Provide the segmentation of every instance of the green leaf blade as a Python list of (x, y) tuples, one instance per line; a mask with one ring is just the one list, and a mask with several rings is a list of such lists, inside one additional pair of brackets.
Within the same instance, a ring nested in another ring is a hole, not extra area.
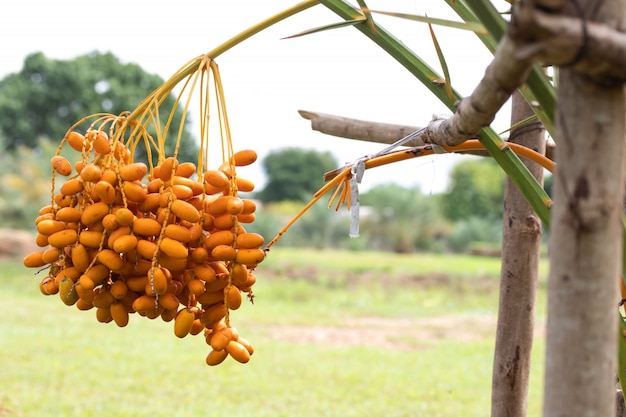
[(290, 39), (300, 37), (317, 33), (329, 30), (332, 30), (349, 26), (352, 26), (366, 21), (365, 17), (362, 18), (349, 20), (347, 20), (332, 24), (321, 26), (300, 32), (296, 34), (281, 38), (282, 39)]

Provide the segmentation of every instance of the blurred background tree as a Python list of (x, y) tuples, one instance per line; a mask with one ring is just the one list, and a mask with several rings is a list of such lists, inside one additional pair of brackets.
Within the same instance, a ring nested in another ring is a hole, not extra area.
[[(67, 130), (84, 116), (102, 112), (117, 114), (134, 109), (147, 94), (164, 82), (160, 77), (146, 72), (137, 64), (124, 64), (112, 54), (95, 52), (69, 60), (55, 60), (46, 58), (43, 53), (34, 53), (25, 58), (23, 69), (0, 80), (0, 186), (0, 227), (11, 228), (32, 228), (38, 209), (50, 202), (50, 168), (49, 161), (56, 151), (59, 142)], [(179, 159), (197, 162), (198, 146), (186, 125), (181, 140)], [(177, 116), (173, 118), (169, 135), (176, 135), (180, 126), (181, 110), (177, 108)], [(146, 160), (145, 148), (140, 144), (136, 150), (137, 160)], [(175, 101), (175, 97), (170, 95), (164, 107), (169, 112)], [(175, 140), (169, 140), (166, 144), (168, 154), (173, 152)]]
[(48, 140), (40, 140), (38, 148), (31, 148), (20, 144), (12, 153), (3, 152), (0, 157), (0, 227), (15, 229), (32, 229), (34, 225), (33, 221), (38, 215), (39, 209), (50, 203), (51, 196), (50, 179), (51, 170), (49, 160), (54, 153), (58, 145)]
[(448, 187), (441, 197), (441, 208), (444, 216), (453, 222), (474, 217), (490, 220), (501, 221), (503, 210), (504, 185), (506, 176), (496, 162), (490, 158), (475, 157), (458, 163), (452, 170), (450, 176), (450, 182)]
[(269, 153), (262, 162), (262, 166), (267, 176), (267, 184), (255, 197), (265, 203), (287, 201), (308, 201), (318, 189), (324, 185), (323, 174), (338, 167), (338, 163), (330, 152), (322, 152), (294, 147), (275, 150)]
[[(0, 145), (4, 150), (14, 151), (21, 145), (31, 148), (37, 147), (39, 139), (46, 138), (56, 142), (60, 140), (68, 129), (86, 115), (104, 112), (118, 114), (124, 111), (132, 111), (146, 95), (165, 81), (158, 76), (150, 74), (134, 63), (123, 63), (111, 53), (94, 52), (69, 60), (49, 59), (40, 52), (29, 55), (25, 60), (23, 68), (17, 73), (10, 74), (0, 81), (0, 133), (3, 139)], [(181, 139), (182, 143), (179, 153), (179, 160), (197, 162), (198, 146), (186, 126)], [(182, 112), (179, 107), (171, 124), (169, 134), (174, 137), (178, 133)], [(168, 114), (176, 100), (172, 94), (164, 104), (164, 115)], [(137, 159), (146, 160), (145, 148), (140, 145), (137, 149)], [(166, 145), (169, 155), (173, 152), (176, 140), (168, 140)]]
[(425, 251), (441, 251), (443, 247), (443, 238), (450, 227), (439, 213), (435, 196), (424, 195), (419, 188), (406, 188), (396, 184), (377, 185), (362, 195), (360, 199), (361, 204), (370, 209), (362, 216), (361, 229), (362, 238), (368, 240), (368, 247), (372, 249), (408, 253), (418, 250)]
[(446, 248), (453, 252), (462, 252), (489, 253), (498, 254), (501, 243), (505, 175), (496, 162), (492, 158), (475, 157), (458, 163), (451, 171), (449, 184), (445, 192), (439, 196), (441, 212), (444, 217), (453, 223), (451, 231), (446, 237)]

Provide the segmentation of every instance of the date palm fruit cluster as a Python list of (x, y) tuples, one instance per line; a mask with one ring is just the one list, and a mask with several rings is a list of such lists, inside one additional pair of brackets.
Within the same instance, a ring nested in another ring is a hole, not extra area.
[[(202, 333), (211, 350), (206, 359), (207, 365), (218, 365), (229, 355), (241, 363), (248, 362), (253, 351), (251, 344), (240, 336), (230, 322), (230, 312), (241, 307), (244, 292), (253, 301), (254, 270), (265, 257), (262, 235), (246, 232), (245, 226), (255, 220), (255, 202), (239, 197), (238, 192), (252, 191), (254, 183), (237, 175), (237, 168), (252, 164), (257, 156), (253, 150), (229, 151), (218, 169), (204, 169), (201, 157), (198, 164), (177, 161), (176, 156), (165, 157), (160, 150), (155, 166), (133, 161), (137, 133), (127, 134), (129, 127), (149, 139), (146, 129), (122, 116), (101, 115), (83, 135), (72, 128), (65, 136), (56, 155), (51, 159), (52, 171), (51, 203), (41, 209), (35, 222), (37, 231), (36, 243), (41, 249), (26, 256), (23, 265), (47, 271), (39, 285), (42, 294), (59, 296), (63, 303), (76, 306), (80, 310), (94, 310), (97, 320), (104, 323), (113, 322), (122, 328), (128, 324), (130, 314), (173, 322), (175, 335), (180, 338)], [(68, 145), (75, 158), (60, 156), (63, 145)]]

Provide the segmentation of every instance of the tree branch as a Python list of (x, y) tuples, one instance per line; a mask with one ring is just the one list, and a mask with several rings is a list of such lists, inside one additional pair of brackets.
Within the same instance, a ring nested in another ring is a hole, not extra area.
[(516, 51), (520, 46), (507, 35), (502, 40), (491, 63), (487, 68), (484, 77), (469, 97), (464, 98), (457, 103), (455, 115), (447, 119), (435, 119), (430, 122), (421, 137), (424, 142), (441, 145), (456, 146), (471, 138), (475, 137), (483, 127), (490, 125), (498, 111), (516, 89), (524, 83), (532, 65), (532, 60), (524, 57), (520, 58)]
[[(298, 113), (304, 118), (311, 121), (311, 125), (312, 129), (328, 135), (363, 141), (387, 144), (391, 144), (404, 137), (420, 129), (419, 127), (366, 121), (311, 111), (299, 110)], [(423, 146), (424, 142), (420, 138), (407, 142), (405, 146), (413, 147), (418, 146)]]
[[(304, 118), (311, 121), (311, 128), (324, 134), (344, 138), (368, 142), (387, 144), (392, 144), (411, 133), (421, 129), (421, 127), (360, 120), (346, 117), (317, 112), (302, 110), (297, 111)], [(423, 146), (425, 142), (419, 137), (406, 143), (404, 146), (411, 147)], [(546, 148), (546, 156), (553, 160), (555, 145), (551, 142), (545, 144)], [(543, 129), (539, 123), (533, 123), (524, 127), (524, 132), (534, 128)], [(490, 156), (487, 151), (472, 151), (467, 154), (483, 156)]]

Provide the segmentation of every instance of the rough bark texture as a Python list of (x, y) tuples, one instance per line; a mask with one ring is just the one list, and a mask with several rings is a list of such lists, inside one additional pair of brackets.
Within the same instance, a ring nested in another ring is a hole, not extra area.
[(616, 390), (616, 398), (615, 396), (616, 404), (616, 417), (626, 417), (626, 408), (624, 400), (624, 395), (621, 389)]
[[(615, 387), (618, 285), (617, 279), (621, 269), (624, 117), (625, 111), (623, 86), (607, 87), (571, 69), (562, 68), (559, 73), (557, 124), (557, 167), (554, 185), (554, 200), (550, 238), (550, 254), (551, 268), (549, 278), (544, 404), (544, 417), (570, 416), (603, 417), (615, 415)], [(579, 10), (589, 19), (607, 22), (624, 16), (624, 1), (578, 1)]]
[(543, 9), (547, 9), (555, 11), (561, 10), (567, 3), (568, 0), (529, 0), (528, 3), (535, 7)]
[[(508, 178), (505, 187), (503, 223), (503, 237), (499, 308), (492, 383), (492, 416), (521, 417), (526, 416), (531, 353), (533, 338), (540, 244), (542, 232), (540, 219), (514, 184)], [(541, 153), (545, 151), (545, 137), (543, 129), (531, 124), (512, 131), (509, 141), (521, 144)], [(513, 94), (511, 122), (515, 124), (534, 113), (520, 94)], [(543, 178), (543, 168), (529, 161), (524, 161), (530, 171), (541, 184)]]
[(520, 58), (534, 56), (538, 61), (555, 66), (570, 66), (579, 71), (595, 77), (602, 78), (612, 81), (626, 80), (626, 34), (617, 30), (613, 26), (587, 21), (582, 21), (578, 15), (570, 17), (559, 14), (549, 13), (534, 9), (525, 3), (519, 3), (516, 7), (509, 34), (523, 46), (517, 51)]

